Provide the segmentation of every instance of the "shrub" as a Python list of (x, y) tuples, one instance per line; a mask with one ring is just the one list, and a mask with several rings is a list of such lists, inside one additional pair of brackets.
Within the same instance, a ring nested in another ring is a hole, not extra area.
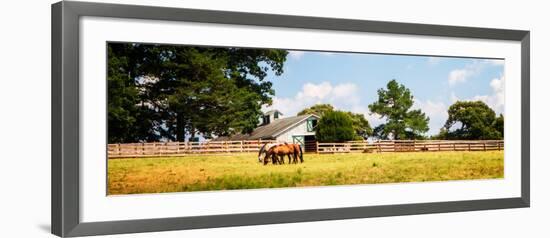
[(355, 136), (355, 132), (354, 130), (352, 121), (348, 113), (339, 111), (331, 111), (333, 112), (328, 112), (320, 119), (316, 128), (316, 137), (319, 142), (342, 142), (346, 141), (353, 140)]

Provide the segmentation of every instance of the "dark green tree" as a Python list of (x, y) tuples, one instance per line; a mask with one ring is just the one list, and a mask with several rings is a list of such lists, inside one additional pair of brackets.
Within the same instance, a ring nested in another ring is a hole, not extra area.
[(439, 132), (438, 134), (430, 136), (429, 139), (432, 140), (444, 140), (449, 139), (448, 130), (444, 127), (442, 127)]
[(386, 123), (379, 125), (374, 129), (374, 133), (377, 137), (385, 139), (414, 139), (423, 138), (422, 134), (428, 131), (429, 118), (420, 110), (411, 110), (414, 100), (410, 90), (395, 80), (392, 80), (388, 82), (386, 90), (382, 88), (378, 90), (378, 100), (375, 102), (369, 105), (370, 112), (377, 114), (386, 119)]
[(298, 116), (302, 115), (313, 114), (317, 115), (321, 117), (324, 116), (325, 113), (334, 111), (334, 107), (332, 105), (328, 104), (317, 104), (315, 105), (305, 109), (298, 113)]
[(271, 82), (264, 80), (270, 70), (280, 76), (283, 72), (283, 65), (288, 52), (281, 50), (176, 46), (170, 45), (156, 45), (109, 43), (109, 67), (108, 71), (109, 89), (109, 142), (129, 142), (165, 139), (183, 141), (187, 135), (194, 136), (197, 132), (206, 136), (215, 135), (229, 135), (240, 132), (247, 133), (254, 129), (261, 114), (261, 105), (271, 104), (271, 97), (274, 93)]
[(373, 130), (363, 114), (357, 113), (347, 112), (349, 116), (352, 121), (352, 125), (356, 135), (356, 139), (366, 139), (373, 134)]
[(316, 128), (316, 136), (318, 141), (323, 142), (340, 142), (349, 141), (354, 139), (356, 135), (353, 127), (352, 120), (348, 113), (339, 111), (326, 112), (323, 117), (320, 119)]
[(124, 44), (116, 44), (108, 46), (108, 77), (107, 81), (108, 91), (108, 133), (109, 143), (126, 142), (130, 142), (142, 140), (150, 140), (155, 141), (159, 139), (159, 135), (152, 133), (154, 126), (154, 120), (150, 110), (141, 99), (142, 96), (140, 90), (136, 85), (136, 78), (139, 74), (138, 60), (140, 57), (139, 52), (135, 51), (132, 45)]
[(501, 113), (499, 116), (500, 117), (495, 118), (495, 122), (494, 120), (493, 126), (501, 135), (501, 139), (503, 139), (504, 135), (504, 117)]
[(504, 118), (497, 119), (495, 116), (495, 112), (482, 101), (458, 101), (449, 107), (448, 112), (448, 118), (443, 129), (445, 132), (444, 138), (449, 139), (464, 139), (468, 140), (483, 139), (503, 139), (503, 126)]

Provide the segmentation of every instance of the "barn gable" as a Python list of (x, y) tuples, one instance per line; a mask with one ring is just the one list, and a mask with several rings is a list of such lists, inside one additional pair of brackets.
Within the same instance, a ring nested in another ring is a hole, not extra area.
[(318, 116), (312, 114), (308, 115), (297, 116), (284, 118), (275, 120), (270, 123), (266, 125), (261, 126), (257, 128), (249, 135), (248, 139), (252, 140), (261, 139), (277, 139), (278, 136), (295, 127), (302, 123), (306, 123), (308, 118), (319, 118)]

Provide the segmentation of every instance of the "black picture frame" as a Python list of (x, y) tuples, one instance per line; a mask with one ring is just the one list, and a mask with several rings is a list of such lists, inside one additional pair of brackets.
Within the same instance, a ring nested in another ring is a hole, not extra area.
[[(530, 201), (530, 86), (530, 31), (403, 23), (342, 19), (218, 11), (82, 2), (70, 2), (64, 1), (52, 4), (52, 76), (51, 99), (52, 103), (51, 168), (52, 197), (51, 210), (52, 234), (65, 237), (190, 229), (313, 221), (435, 213), (529, 207)], [(468, 38), (507, 40), (521, 42), (521, 196), (495, 199), (372, 206), (253, 213), (151, 219), (125, 220), (98, 222), (81, 222), (79, 218), (79, 54), (79, 18), (85, 16), (108, 17), (139, 19), (229, 24), (346, 31)]]

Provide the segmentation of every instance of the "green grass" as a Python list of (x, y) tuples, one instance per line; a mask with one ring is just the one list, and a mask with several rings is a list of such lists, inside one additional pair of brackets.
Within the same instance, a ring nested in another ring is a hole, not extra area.
[(110, 195), (119, 194), (154, 193), (217, 190), (291, 187), (337, 185), (390, 183), (482, 179), (503, 178), (504, 165), (503, 160), (503, 151), (489, 151), (487, 152), (445, 152), (346, 154), (304, 154), (305, 162), (301, 164), (267, 165), (259, 164), (255, 154), (240, 154), (224, 156), (199, 156), (155, 158), (121, 159), (112, 159), (108, 161), (108, 190)]

